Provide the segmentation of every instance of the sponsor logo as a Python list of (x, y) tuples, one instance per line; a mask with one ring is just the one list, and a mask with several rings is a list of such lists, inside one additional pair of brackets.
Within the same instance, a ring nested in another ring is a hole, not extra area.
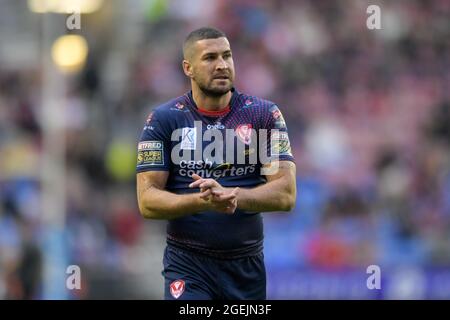
[(231, 163), (226, 163), (216, 164), (207, 158), (204, 162), (203, 160), (197, 161), (191, 160), (187, 161), (183, 160), (180, 164), (179, 175), (189, 177), (194, 173), (199, 175), (205, 178), (218, 178), (228, 176), (240, 176), (248, 174), (254, 173), (256, 169), (255, 165), (236, 167)]
[[(180, 165), (180, 174), (184, 176), (191, 176), (194, 172), (204, 177), (208, 175), (212, 177), (232, 176), (256, 172), (255, 165), (265, 165), (271, 163), (277, 163), (277, 154), (281, 154), (290, 149), (287, 140), (283, 134), (274, 134), (280, 130), (276, 129), (269, 130), (265, 129), (255, 130), (251, 124), (242, 124), (234, 129), (231, 128), (223, 130), (203, 130), (203, 125), (201, 121), (194, 121), (194, 127), (177, 128), (172, 132), (171, 139), (173, 145), (170, 150), (171, 162), (175, 165)], [(206, 159), (215, 165), (211, 167), (193, 168), (182, 167), (192, 162), (197, 163)], [(230, 166), (216, 168), (217, 165), (226, 163), (232, 165)], [(204, 176), (196, 170), (204, 170)], [(270, 145), (271, 139), (274, 143)], [(270, 155), (272, 150), (274, 156)]]
[(161, 141), (143, 141), (139, 143), (138, 148), (139, 151), (144, 150), (162, 150), (163, 144), (163, 142)]
[(292, 156), (289, 138), (287, 132), (280, 131), (276, 131), (271, 134), (271, 156), (289, 155)]
[(180, 165), (180, 168), (185, 169), (192, 169), (190, 170), (199, 169), (212, 169), (213, 167), (213, 162), (208, 159), (204, 160), (206, 161), (200, 160), (201, 161), (189, 160), (182, 160), (179, 165)]
[(286, 126), (286, 124), (283, 116), (277, 105), (273, 105), (269, 110), (271, 112), (274, 119), (275, 120), (274, 127), (278, 129), (285, 128)]
[(138, 156), (137, 161), (138, 166), (157, 165), (162, 165), (164, 164), (163, 157), (163, 152), (161, 151), (140, 151), (142, 152), (138, 152)]
[(196, 128), (186, 127), (182, 128), (182, 132), (181, 149), (184, 150), (195, 150), (196, 148), (196, 143), (197, 133)]
[(216, 170), (225, 170), (223, 169), (227, 170), (228, 168), (228, 170), (232, 168), (232, 164), (230, 163), (223, 163), (218, 165), (213, 169)]
[(236, 135), (240, 140), (242, 142), (247, 145), (249, 145), (251, 144), (252, 126), (251, 124), (240, 124), (236, 129)]
[(219, 122), (215, 123), (217, 124), (211, 125), (207, 125), (207, 129), (210, 130), (218, 130), (225, 129), (225, 126)]
[(184, 281), (179, 279), (174, 281), (170, 284), (170, 292), (172, 296), (176, 299), (177, 299), (184, 293), (185, 289), (185, 283)]
[(180, 162), (179, 175), (185, 177), (191, 177), (194, 173), (204, 178), (212, 178), (216, 179), (227, 176), (231, 177), (248, 175), (256, 172), (256, 166), (255, 164), (243, 166), (235, 166), (231, 163), (227, 163), (215, 164), (209, 160), (204, 161), (202, 160), (198, 161), (190, 160), (186, 161), (184, 160)]
[(164, 145), (162, 141), (143, 141), (138, 144), (137, 166), (161, 165), (165, 164), (164, 163), (164, 159), (163, 148)]

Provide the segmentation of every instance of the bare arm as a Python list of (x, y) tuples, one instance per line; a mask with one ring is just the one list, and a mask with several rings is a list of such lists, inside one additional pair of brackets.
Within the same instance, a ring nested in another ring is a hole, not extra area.
[[(240, 188), (237, 198), (237, 207), (242, 210), (246, 211), (255, 212), (286, 211), (290, 211), (294, 208), (296, 197), (296, 167), (294, 163), (290, 161), (279, 161), (274, 165), (278, 165), (278, 169), (275, 174), (267, 175), (267, 183), (263, 185), (253, 188)], [(233, 188), (224, 188), (216, 181), (212, 179), (202, 179), (197, 176), (195, 182), (191, 183), (190, 187), (200, 187), (202, 191), (211, 189), (213, 194), (228, 194)]]
[(210, 189), (197, 193), (179, 195), (164, 190), (166, 185), (169, 173), (166, 171), (149, 171), (137, 174), (137, 195), (139, 207), (142, 216), (149, 219), (173, 219), (198, 213), (204, 211), (211, 210), (220, 213), (233, 214), (237, 206), (237, 196), (240, 188), (236, 188), (227, 194), (219, 197), (210, 197), (211, 193)]
[(183, 195), (178, 195), (164, 190), (169, 174), (167, 171), (149, 171), (145, 172), (137, 173), (137, 195), (139, 208), (142, 216), (149, 219), (172, 219), (197, 213), (206, 209), (207, 204), (204, 200), (200, 198), (200, 193), (187, 194)]
[(284, 211), (290, 211), (294, 208), (296, 199), (296, 167), (294, 163), (290, 161), (280, 161), (278, 170), (276, 174), (266, 176), (268, 182), (258, 187), (247, 189), (241, 188), (238, 198), (238, 208), (246, 211), (257, 212)]

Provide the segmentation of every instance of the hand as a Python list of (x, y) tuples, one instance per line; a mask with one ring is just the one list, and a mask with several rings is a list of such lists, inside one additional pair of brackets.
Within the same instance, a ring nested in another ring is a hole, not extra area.
[(239, 192), (239, 187), (235, 188), (232, 190), (222, 187), (216, 180), (212, 179), (202, 179), (198, 174), (193, 174), (192, 177), (195, 181), (188, 186), (191, 188), (200, 188), (200, 198), (201, 198), (210, 205), (210, 209), (221, 212), (229, 214), (233, 214), (237, 207), (237, 196)]

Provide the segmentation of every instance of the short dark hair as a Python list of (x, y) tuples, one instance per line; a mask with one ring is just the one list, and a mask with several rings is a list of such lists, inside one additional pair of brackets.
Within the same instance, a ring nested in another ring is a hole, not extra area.
[(186, 52), (188, 51), (188, 47), (195, 42), (200, 40), (209, 39), (215, 39), (223, 37), (226, 37), (225, 33), (215, 28), (209, 27), (202, 27), (191, 32), (186, 38), (183, 45), (183, 55), (186, 59)]

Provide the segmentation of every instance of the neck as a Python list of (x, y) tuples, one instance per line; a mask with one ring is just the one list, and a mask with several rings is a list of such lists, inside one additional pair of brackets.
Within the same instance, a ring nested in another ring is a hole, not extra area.
[(193, 99), (197, 106), (202, 109), (210, 111), (219, 111), (226, 108), (229, 104), (231, 99), (232, 93), (233, 92), (229, 91), (225, 94), (218, 97), (205, 95), (199, 88), (192, 87), (192, 93)]

